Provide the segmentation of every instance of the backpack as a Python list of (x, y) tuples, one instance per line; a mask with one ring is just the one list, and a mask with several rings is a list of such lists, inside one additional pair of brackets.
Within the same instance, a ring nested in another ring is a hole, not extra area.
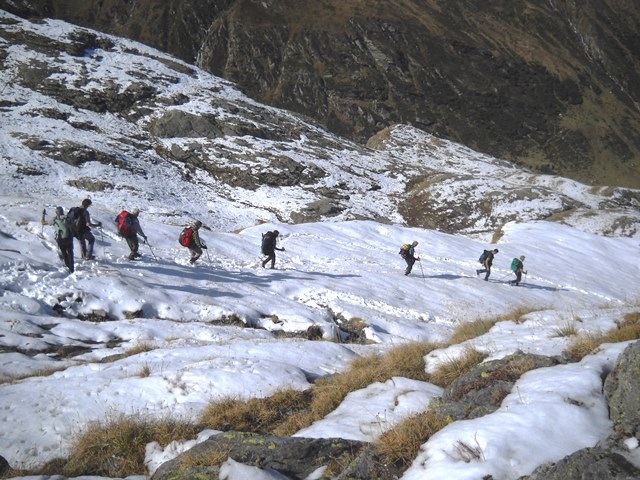
[(69, 229), (72, 235), (77, 238), (80, 238), (80, 235), (83, 231), (86, 226), (85, 217), (83, 213), (83, 209), (79, 207), (71, 207), (67, 213), (66, 217), (66, 221)]
[(120, 235), (124, 237), (131, 237), (134, 233), (132, 229), (133, 222), (131, 218), (131, 214), (128, 211), (124, 210), (115, 218), (115, 222), (117, 225), (117, 230)]
[(399, 252), (399, 254), (403, 257), (405, 257), (407, 255), (408, 255), (411, 245), (404, 243), (406, 244), (403, 244)]
[(274, 235), (272, 231), (269, 231), (264, 234), (262, 234), (261, 253), (264, 255), (268, 255), (272, 253), (273, 247), (273, 237)]
[(192, 242), (193, 230), (191, 227), (185, 227), (181, 232), (179, 236), (179, 241), (180, 245), (187, 247), (190, 247)]
[(490, 251), (486, 250), (485, 249), (479, 258), (479, 263), (483, 265), (485, 264), (485, 261), (489, 255)]
[(53, 221), (54, 231), (54, 235), (57, 240), (63, 240), (71, 238), (73, 235), (66, 216), (62, 215), (64, 216), (55, 217)]
[(517, 258), (512, 259), (511, 270), (515, 273), (519, 272), (518, 271), (518, 269), (522, 268), (522, 264), (520, 260)]

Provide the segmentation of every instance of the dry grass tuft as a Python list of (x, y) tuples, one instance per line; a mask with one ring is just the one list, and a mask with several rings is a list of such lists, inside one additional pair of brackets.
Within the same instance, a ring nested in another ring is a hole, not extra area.
[(434, 434), (450, 423), (450, 419), (443, 418), (435, 408), (431, 408), (425, 412), (415, 415), (404, 420), (398, 424), (392, 429), (386, 432), (377, 440), (376, 444), (387, 461), (396, 465), (403, 466), (407, 466), (414, 461), (422, 445)]
[(455, 329), (450, 339), (450, 344), (458, 344), (470, 339), (476, 338), (485, 334), (497, 323), (497, 320), (479, 320), (462, 323)]
[(244, 400), (229, 398), (213, 403), (206, 408), (200, 419), (200, 424), (210, 428), (226, 431), (234, 430), (257, 433), (272, 433), (280, 428), (282, 423), (292, 414), (303, 412), (308, 409), (311, 402), (311, 393), (307, 391), (299, 391), (288, 389), (278, 391), (266, 398), (255, 398)]
[(62, 471), (63, 475), (71, 477), (91, 475), (123, 478), (132, 475), (147, 475), (146, 469), (144, 465), (145, 453), (145, 448), (148, 443), (155, 441), (165, 446), (172, 441), (195, 438), (198, 430), (195, 425), (170, 419), (160, 420), (145, 420), (138, 417), (129, 417), (121, 416), (105, 423), (96, 422), (90, 425), (74, 442), (71, 448), (71, 454)]
[(559, 326), (554, 328), (553, 332), (552, 337), (564, 337), (575, 336), (578, 332), (576, 324), (574, 321), (568, 321), (563, 323)]
[(611, 330), (605, 334), (586, 334), (580, 335), (568, 346), (568, 352), (574, 361), (579, 361), (587, 355), (591, 353), (604, 343), (615, 343), (633, 340), (640, 339), (640, 311), (625, 315), (625, 316), (619, 327)]
[(444, 388), (449, 385), (455, 380), (465, 373), (471, 370), (485, 359), (487, 355), (479, 352), (471, 348), (467, 348), (459, 357), (451, 358), (446, 362), (440, 365), (437, 369), (431, 376), (431, 382)]
[(533, 312), (540, 311), (540, 309), (527, 306), (522, 306), (516, 308), (511, 311), (504, 314), (496, 317), (495, 320), (496, 322), (507, 321), (511, 321), (517, 324), (524, 323), (525, 319), (521, 318), (526, 315)]

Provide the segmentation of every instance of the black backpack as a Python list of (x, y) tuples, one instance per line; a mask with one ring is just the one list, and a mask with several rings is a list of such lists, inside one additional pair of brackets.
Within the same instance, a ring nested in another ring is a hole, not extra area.
[(485, 249), (479, 258), (479, 263), (483, 265), (485, 264), (485, 261), (486, 259), (489, 255), (490, 251)]
[(272, 231), (268, 231), (262, 235), (261, 252), (263, 255), (267, 255), (271, 254), (274, 246), (273, 243), (273, 239), (274, 235)]
[(68, 210), (67, 215), (67, 223), (70, 230), (73, 236), (80, 239), (80, 235), (83, 231), (86, 226), (84, 213), (82, 208), (78, 207), (73, 207)]

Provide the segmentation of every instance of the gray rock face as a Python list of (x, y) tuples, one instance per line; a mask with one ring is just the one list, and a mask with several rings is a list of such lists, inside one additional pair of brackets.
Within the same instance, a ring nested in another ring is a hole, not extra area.
[(213, 465), (221, 463), (229, 457), (239, 462), (263, 468), (271, 468), (293, 479), (305, 478), (322, 467), (327, 467), (322, 478), (351, 479), (389, 479), (397, 477), (400, 473), (392, 467), (384, 466), (367, 443), (340, 439), (315, 439), (292, 437), (280, 437), (237, 432), (227, 432), (212, 436), (209, 439), (161, 466), (153, 475), (152, 480), (183, 480), (189, 478), (217, 478), (218, 468)]
[(610, 417), (614, 424), (614, 430), (620, 438), (632, 436), (640, 439), (640, 341), (636, 341), (627, 347), (620, 356), (615, 368), (608, 376), (604, 385), (604, 393), (609, 406)]
[(0, 7), (27, 16), (51, 16), (145, 42), (237, 83), (257, 100), (314, 117), (334, 132), (362, 141), (392, 123), (408, 123), (439, 136), (454, 140), (491, 155), (517, 160), (543, 173), (556, 173), (583, 181), (640, 187), (640, 61), (637, 34), (640, 29), (640, 11), (633, 2), (618, 0), (592, 0), (579, 5), (569, 0), (539, 3), (535, 8), (516, 8), (511, 0), (480, 2), (470, 0), (425, 2), (330, 0), (311, 6), (296, 0), (249, 2), (237, 0), (139, 0), (46, 0), (35, 2), (0, 0)]
[(7, 472), (9, 471), (10, 467), (8, 463), (4, 457), (0, 456), (0, 476), (2, 476)]
[(536, 469), (532, 475), (522, 478), (521, 480), (613, 480), (637, 480), (640, 476), (640, 470), (625, 459), (622, 455), (597, 448), (586, 448), (578, 451), (554, 464), (544, 466)]
[(499, 360), (492, 361), (481, 364), (470, 372), (461, 376), (446, 388), (441, 399), (440, 413), (445, 416), (449, 416), (455, 421), (480, 417), (491, 413), (498, 409), (503, 399), (511, 390), (516, 381), (526, 372), (537, 368), (548, 367), (558, 364), (553, 358), (530, 354), (514, 354)]

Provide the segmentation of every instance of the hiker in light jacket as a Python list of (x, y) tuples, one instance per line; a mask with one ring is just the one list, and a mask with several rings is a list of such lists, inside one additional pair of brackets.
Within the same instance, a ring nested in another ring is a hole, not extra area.
[(199, 230), (202, 225), (202, 221), (196, 221), (191, 227), (193, 232), (191, 237), (191, 241), (188, 247), (191, 256), (189, 261), (192, 265), (199, 259), (203, 252), (203, 249), (207, 249), (207, 247), (201, 240), (199, 236)]
[(59, 249), (58, 253), (59, 257), (64, 263), (70, 273), (74, 273), (73, 235), (67, 223), (67, 220), (62, 207), (58, 206), (55, 210), (57, 215), (50, 221), (44, 220), (44, 214), (43, 216), (42, 225), (52, 225), (54, 228), (54, 236)]
[(143, 231), (140, 225), (138, 218), (140, 211), (137, 207), (131, 211), (130, 215), (131, 221), (130, 231), (130, 235), (124, 237), (129, 247), (131, 252), (128, 257), (130, 261), (141, 256), (138, 251), (139, 245), (138, 234), (147, 242), (147, 237)]
[(514, 258), (512, 261), (511, 268), (515, 275), (516, 275), (516, 279), (509, 282), (510, 285), (518, 286), (521, 281), (523, 272), (525, 274), (527, 273), (524, 267), (523, 263), (525, 259), (524, 255), (519, 258)]
[(475, 270), (477, 275), (481, 273), (486, 273), (484, 280), (487, 282), (491, 273), (491, 268), (494, 257), (499, 251), (497, 248), (493, 250), (488, 250), (486, 256), (484, 260), (484, 269)]

